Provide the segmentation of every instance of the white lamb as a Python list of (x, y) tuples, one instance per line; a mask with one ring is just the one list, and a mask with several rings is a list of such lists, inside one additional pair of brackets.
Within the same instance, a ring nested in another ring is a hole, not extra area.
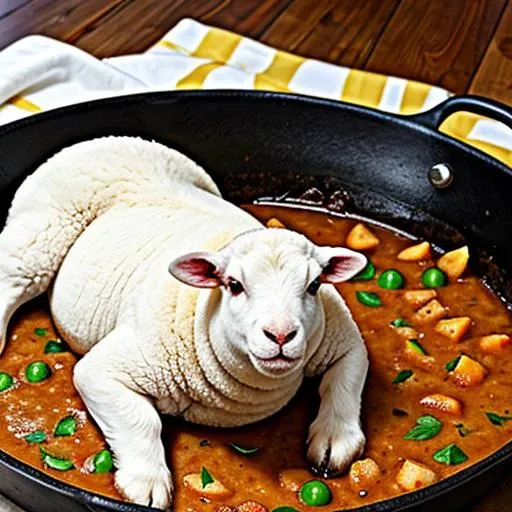
[(320, 387), (321, 403), (318, 415), (310, 427), (308, 457), (323, 474), (341, 472), (363, 450), (365, 439), (360, 426), (360, 401), (368, 365), (365, 345), (347, 307), (333, 286), (320, 285), (348, 280), (365, 266), (366, 257), (349, 249), (317, 246), (303, 236), (285, 229), (267, 229), (247, 213), (222, 199), (216, 186), (204, 170), (183, 155), (160, 144), (129, 137), (107, 137), (77, 144), (61, 151), (30, 175), (16, 193), (0, 241), (0, 351), (4, 346), (8, 321), (19, 306), (50, 288), (51, 315), (63, 337), (82, 358), (74, 370), (74, 383), (114, 453), (117, 469), (115, 480), (119, 491), (130, 501), (166, 509), (172, 502), (172, 482), (160, 436), (162, 423), (156, 410), (202, 424), (224, 427), (248, 424), (274, 414), (292, 398), (305, 376), (323, 375)]

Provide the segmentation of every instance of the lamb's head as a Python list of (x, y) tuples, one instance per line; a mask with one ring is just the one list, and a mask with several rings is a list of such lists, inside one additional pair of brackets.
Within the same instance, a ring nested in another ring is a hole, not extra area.
[(322, 247), (315, 245), (304, 236), (285, 229), (258, 229), (240, 235), (218, 252), (198, 252), (186, 254), (171, 263), (169, 270), (174, 277), (190, 286), (210, 288), (221, 287), (221, 301), (218, 314), (228, 336), (226, 341), (245, 353), (258, 371), (269, 376), (277, 377), (286, 375), (304, 363), (308, 339), (315, 326), (315, 321), (322, 305), (316, 294), (322, 283), (338, 283), (350, 279), (364, 267), (367, 261), (364, 255), (344, 248)]

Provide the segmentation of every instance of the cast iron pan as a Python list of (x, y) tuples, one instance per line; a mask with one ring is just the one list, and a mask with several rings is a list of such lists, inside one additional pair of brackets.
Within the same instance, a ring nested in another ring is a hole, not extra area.
[[(349, 212), (363, 214), (426, 238), (445, 249), (456, 247), (463, 239), (469, 243), (473, 257), (471, 265), (508, 304), (512, 304), (512, 227), (512, 174), (509, 168), (481, 152), (437, 132), (441, 122), (452, 113), (463, 110), (486, 115), (512, 127), (512, 111), (506, 106), (476, 97), (453, 97), (429, 112), (405, 118), (338, 102), (271, 93), (230, 91), (198, 91), (146, 94), (102, 100), (56, 110), (0, 127), (0, 216), (4, 217), (15, 189), (26, 175), (59, 149), (79, 141), (106, 135), (134, 135), (157, 140), (182, 151), (201, 164), (211, 173), (227, 199), (237, 203), (251, 201), (259, 197), (297, 197), (313, 185), (323, 191), (326, 197), (342, 189), (352, 198), (344, 203)], [(0, 491), (29, 511), (115, 511), (146, 512), (151, 509), (107, 499), (62, 483), (0, 452)], [(426, 489), (356, 510), (360, 512), (411, 511), (456, 511), (482, 496), (512, 466), (512, 442), (486, 459)], [(435, 189), (427, 178), (429, 168), (438, 163), (448, 164), (454, 172), (454, 182), (446, 189)]]

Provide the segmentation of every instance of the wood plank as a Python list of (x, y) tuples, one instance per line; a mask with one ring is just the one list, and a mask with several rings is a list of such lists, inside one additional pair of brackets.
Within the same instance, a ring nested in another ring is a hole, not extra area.
[(84, 30), (87, 26), (110, 10), (121, 4), (127, 0), (68, 0), (64, 1), (46, 0), (33, 0), (11, 12), (0, 21), (0, 49), (22, 37), (31, 34), (41, 34), (61, 40), (72, 41), (76, 34)]
[(294, 0), (290, 5), (262, 35), (261, 41), (280, 49), (286, 50), (291, 52), (295, 51), (297, 47), (314, 29), (314, 28), (327, 13), (336, 6), (339, 0)]
[(303, 56), (312, 57), (350, 67), (359, 68), (364, 66), (376, 42), (399, 4), (401, 0), (367, 0), (363, 2), (359, 0), (336, 1), (336, 5), (323, 16), (303, 41), (297, 46), (296, 51)]
[(173, 2), (158, 0), (136, 0), (131, 2), (120, 11), (113, 12), (90, 26), (87, 33), (74, 42), (77, 46), (100, 57), (141, 52), (145, 50), (161, 38), (183, 17), (192, 17), (203, 22), (231, 30), (256, 38), (292, 0), (177, 0)]
[(423, 0), (402, 0), (371, 54), (365, 68), (372, 71), (413, 79), (439, 85), (457, 93), (464, 93), (468, 87), (474, 72), (483, 56), (490, 41), (507, 0), (473, 0), (469, 1)]
[(32, 0), (9, 0), (0, 3), (0, 19), (5, 17), (20, 8), (29, 3)]
[(512, 106), (512, 2), (509, 1), (493, 38), (475, 75), (469, 89), (470, 93), (483, 95), (503, 102)]

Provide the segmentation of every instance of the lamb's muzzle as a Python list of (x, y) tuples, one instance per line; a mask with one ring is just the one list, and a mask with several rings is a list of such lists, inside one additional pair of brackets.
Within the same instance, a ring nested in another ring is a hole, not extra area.
[(322, 375), (320, 411), (310, 428), (308, 458), (328, 471), (342, 471), (361, 451), (365, 443), (359, 420), (361, 395), (368, 364), (363, 340), (342, 298), (330, 285), (350, 279), (366, 265), (366, 257), (344, 248), (319, 247), (301, 235), (284, 229), (268, 230), (248, 214), (223, 200), (211, 178), (188, 158), (162, 145), (132, 138), (112, 137), (77, 144), (57, 154), (25, 181), (16, 194), (5, 229), (0, 235), (0, 333), (3, 341), (10, 316), (23, 303), (51, 287), (50, 303), (55, 324), (73, 349), (84, 356), (75, 368), (74, 383), (114, 452), (117, 468), (116, 485), (129, 500), (166, 509), (171, 503), (172, 487), (160, 437), (161, 423), (155, 409), (199, 423), (220, 426), (243, 425), (269, 416), (288, 403), (306, 376)]

